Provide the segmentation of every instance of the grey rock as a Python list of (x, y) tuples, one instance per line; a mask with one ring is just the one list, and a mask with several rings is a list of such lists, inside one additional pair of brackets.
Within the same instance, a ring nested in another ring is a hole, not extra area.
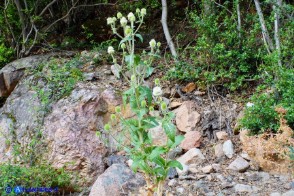
[(138, 174), (134, 174), (128, 167), (123, 164), (114, 164), (106, 170), (103, 174), (99, 176), (92, 187), (90, 194), (90, 196), (108, 196), (110, 195), (115, 196), (119, 196), (124, 193), (126, 194), (132, 191), (134, 191), (145, 184), (144, 178), (140, 175)]
[(192, 148), (183, 155), (177, 159), (180, 163), (184, 164), (188, 164), (189, 166), (189, 164), (198, 163), (206, 159), (205, 158), (204, 156), (199, 149), (195, 148)]
[(250, 161), (251, 159), (247, 153), (245, 152), (243, 152), (239, 155), (246, 160)]
[(288, 191), (282, 194), (282, 196), (294, 196), (294, 190), (289, 190), (291, 191)]
[(282, 195), (278, 192), (273, 192), (275, 193), (271, 193), (270, 196), (280, 196)]
[(171, 150), (168, 154), (168, 158), (170, 159), (174, 159), (182, 154), (183, 149), (179, 147), (174, 148), (176, 149)]
[(247, 185), (241, 184), (236, 184), (234, 187), (235, 191), (239, 193), (250, 193), (254, 192), (258, 190), (257, 187)]
[(176, 178), (178, 175), (176, 168), (170, 168), (168, 172), (168, 176), (166, 176), (170, 179)]
[(250, 166), (248, 162), (241, 157), (239, 157), (235, 159), (228, 167), (228, 169), (233, 170), (240, 172), (242, 172), (246, 171), (249, 167)]
[(213, 166), (209, 165), (207, 166), (206, 166), (201, 169), (203, 173), (208, 174), (213, 172), (214, 171)]
[(185, 193), (184, 192), (184, 188), (182, 187), (180, 187), (176, 189), (177, 192), (181, 194)]
[(168, 182), (168, 186), (172, 187), (176, 185), (177, 181), (174, 179), (173, 179)]
[(224, 142), (223, 147), (224, 154), (229, 158), (232, 158), (234, 154), (234, 149), (233, 144), (231, 140), (228, 140)]
[(291, 189), (294, 189), (294, 181), (290, 182), (290, 185)]
[(106, 158), (106, 162), (108, 167), (109, 167), (114, 164), (124, 164), (127, 160), (128, 159), (124, 156), (120, 155), (110, 155), (110, 156)]
[(220, 144), (217, 144), (214, 148), (215, 154), (217, 158), (223, 157), (224, 155), (223, 146), (220, 142)]
[(199, 189), (204, 187), (205, 186), (206, 186), (204, 181), (202, 180), (198, 180), (200, 181), (195, 182), (195, 184), (193, 184), (193, 186), (195, 189)]
[(86, 81), (92, 81), (95, 77), (95, 73), (91, 72), (93, 73), (84, 73), (83, 76)]

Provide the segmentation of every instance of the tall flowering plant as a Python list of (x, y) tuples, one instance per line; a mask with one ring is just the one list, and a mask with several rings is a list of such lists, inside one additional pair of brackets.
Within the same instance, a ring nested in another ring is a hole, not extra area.
[[(164, 182), (167, 177), (169, 169), (175, 167), (182, 169), (182, 165), (178, 161), (169, 159), (167, 153), (179, 145), (184, 136), (176, 136), (176, 128), (172, 121), (175, 115), (168, 110), (167, 103), (163, 101), (161, 88), (159, 79), (155, 79), (155, 87), (152, 89), (144, 85), (144, 78), (150, 76), (154, 70), (151, 65), (154, 59), (159, 56), (160, 43), (153, 39), (149, 42), (150, 52), (144, 52), (140, 55), (135, 53), (135, 41), (138, 39), (143, 42), (143, 38), (138, 32), (143, 22), (146, 13), (146, 9), (137, 9), (135, 15), (131, 12), (125, 17), (119, 12), (116, 17), (108, 17), (107, 24), (111, 26), (112, 32), (121, 39), (118, 49), (122, 51), (122, 59), (119, 64), (116, 55), (118, 54), (112, 46), (108, 46), (108, 53), (112, 56), (114, 66), (117, 71), (116, 77), (123, 77), (128, 81), (130, 88), (123, 93), (123, 106), (129, 105), (135, 116), (127, 119), (123, 117), (120, 106), (115, 109), (116, 113), (111, 115), (111, 121), (103, 127), (105, 131), (110, 131), (119, 122), (122, 126), (124, 130), (129, 132), (130, 138), (130, 146), (124, 146), (126, 151), (132, 160), (131, 168), (135, 171), (140, 171), (144, 174), (147, 184), (148, 190), (153, 192), (156, 191), (158, 195), (162, 195)], [(166, 143), (162, 144), (155, 144), (150, 129), (157, 127), (163, 130), (166, 138)], [(132, 73), (130, 77), (126, 77), (126, 72)], [(119, 33), (119, 27), (122, 28), (123, 35)], [(154, 115), (154, 110), (158, 110), (157, 115)]]

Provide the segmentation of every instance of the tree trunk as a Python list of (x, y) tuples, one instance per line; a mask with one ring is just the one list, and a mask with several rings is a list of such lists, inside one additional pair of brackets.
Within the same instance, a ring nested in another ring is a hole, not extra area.
[(276, 0), (275, 4), (273, 5), (273, 9), (275, 13), (275, 22), (274, 20), (275, 32), (274, 30), (275, 41), (276, 49), (278, 53), (278, 62), (279, 66), (282, 66), (281, 55), (280, 41), (279, 34), (279, 28), (280, 8), (282, 4), (282, 0)]
[(239, 0), (236, 0), (236, 6), (237, 12), (238, 22), (238, 26), (237, 27), (239, 39), (241, 40), (241, 14)]
[(268, 48), (268, 51), (269, 53), (275, 50), (274, 49), (273, 43), (269, 35), (265, 22), (262, 11), (260, 5), (259, 0), (254, 0), (257, 13), (258, 13), (259, 19), (261, 26), (263, 36), (266, 47)]
[(161, 21), (165, 37), (172, 54), (176, 59), (177, 57), (177, 52), (176, 52), (174, 44), (171, 38), (167, 24), (167, 5), (166, 0), (162, 0), (162, 16)]

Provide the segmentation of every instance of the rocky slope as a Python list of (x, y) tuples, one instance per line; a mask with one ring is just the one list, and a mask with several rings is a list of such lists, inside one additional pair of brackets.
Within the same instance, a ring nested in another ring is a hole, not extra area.
[[(144, 180), (141, 174), (135, 174), (129, 169), (128, 160), (123, 151), (117, 152), (115, 142), (102, 131), (104, 123), (108, 121), (110, 114), (114, 111), (114, 107), (121, 104), (120, 92), (126, 86), (112, 75), (109, 65), (99, 65), (92, 61), (96, 54), (84, 52), (80, 58), (91, 59), (81, 65), (85, 76), (83, 81), (78, 82), (70, 94), (50, 104), (51, 111), (47, 114), (40, 110), (41, 103), (32, 87), (37, 82), (35, 77), (23, 71), (29, 67), (36, 66), (55, 55), (37, 56), (19, 60), (8, 65), (0, 71), (0, 96), (9, 96), (0, 111), (0, 163), (11, 161), (18, 163), (24, 163), (23, 157), (15, 157), (12, 146), (18, 143), (24, 154), (36, 130), (42, 130), (42, 143), (39, 147), (42, 151), (40, 159), (48, 160), (54, 167), (77, 172), (80, 183), (80, 186), (89, 187), (88, 191), (74, 194), (78, 195), (144, 195)], [(237, 117), (242, 109), (242, 104), (236, 103), (228, 98), (217, 94), (206, 94), (189, 83), (184, 89), (166, 82), (164, 86), (164, 96), (169, 104), (169, 108), (176, 113), (175, 123), (178, 129), (178, 134), (184, 135), (185, 139), (175, 151), (170, 153), (170, 158), (175, 158), (183, 164), (184, 170), (171, 170), (165, 185), (165, 195), (172, 195), (276, 195), (294, 195), (294, 185), (293, 176), (285, 174), (273, 174), (262, 171), (259, 166), (247, 153), (242, 151), (239, 135), (233, 131)], [(159, 143), (164, 141), (163, 133), (159, 127), (152, 131), (154, 141)], [(127, 109), (123, 115), (127, 117), (133, 116)], [(103, 137), (96, 137), (97, 130)], [(10, 67), (19, 67), (14, 70)]]

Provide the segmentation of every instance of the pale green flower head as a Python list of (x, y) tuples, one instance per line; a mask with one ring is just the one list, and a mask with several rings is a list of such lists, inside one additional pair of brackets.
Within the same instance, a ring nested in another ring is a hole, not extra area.
[(125, 35), (130, 35), (132, 31), (131, 27), (130, 26), (126, 26), (124, 31), (125, 33)]
[(131, 12), (130, 12), (127, 17), (129, 18), (127, 19), (131, 22), (134, 22), (136, 19), (133, 13)]
[(112, 121), (116, 120), (116, 115), (115, 114), (111, 114), (111, 119)]
[(140, 13), (140, 9), (138, 7), (136, 10), (136, 13)]
[(114, 24), (117, 20), (117, 18), (116, 17), (112, 17), (113, 22)]
[(160, 42), (157, 42), (157, 46), (158, 48), (162, 45), (161, 44)]
[(156, 42), (155, 39), (152, 39), (149, 43), (150, 47), (153, 48), (156, 46)]
[(111, 128), (112, 127), (108, 124), (105, 124), (104, 129), (104, 130), (109, 131)]
[(115, 112), (118, 113), (122, 112), (121, 111), (121, 107), (120, 106), (116, 106), (115, 108)]
[(164, 102), (162, 102), (161, 105), (161, 110), (163, 111), (167, 110), (167, 104)]
[(122, 43), (121, 46), (122, 49), (125, 49), (126, 47), (125, 43)]
[(110, 54), (113, 54), (115, 51), (113, 47), (111, 46), (109, 46), (107, 51), (109, 55)]
[(123, 17), (121, 13), (122, 12), (118, 12), (117, 14), (117, 18), (120, 19)]
[(109, 17), (107, 19), (107, 24), (110, 25), (114, 23), (115, 21), (114, 22), (113, 18)]
[(131, 76), (131, 81), (134, 82), (136, 81), (136, 76), (134, 75)]
[(146, 14), (146, 10), (147, 9), (143, 8), (141, 10), (141, 16), (145, 16)]
[(146, 107), (147, 103), (145, 100), (142, 100), (141, 102), (141, 106), (144, 107)]
[(160, 84), (160, 80), (157, 78), (153, 81), (156, 83), (154, 84), (158, 86)]
[(125, 27), (128, 21), (127, 20), (125, 17), (122, 17), (120, 20), (120, 24), (124, 27)]

